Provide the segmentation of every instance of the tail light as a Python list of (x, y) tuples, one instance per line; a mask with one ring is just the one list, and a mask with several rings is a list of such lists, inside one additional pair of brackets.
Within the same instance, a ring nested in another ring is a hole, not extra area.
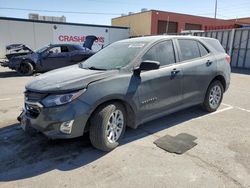
[(228, 63), (230, 64), (231, 62), (231, 57), (228, 55), (226, 55), (226, 58), (225, 58)]

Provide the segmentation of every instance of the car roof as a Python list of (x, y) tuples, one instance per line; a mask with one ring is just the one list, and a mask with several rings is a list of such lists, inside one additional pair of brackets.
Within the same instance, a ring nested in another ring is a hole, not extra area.
[(66, 43), (62, 43), (60, 44), (51, 44), (48, 46), (82, 46), (78, 44)]
[[(152, 43), (160, 40), (167, 39), (179, 38), (180, 39), (202, 39), (206, 37), (193, 36), (189, 36), (185, 35), (186, 36), (180, 35), (157, 35), (155, 36), (151, 36), (139, 37), (127, 39), (119, 41), (120, 42), (143, 42)], [(211, 39), (214, 40), (216, 39)], [(208, 39), (207, 37), (206, 39)]]

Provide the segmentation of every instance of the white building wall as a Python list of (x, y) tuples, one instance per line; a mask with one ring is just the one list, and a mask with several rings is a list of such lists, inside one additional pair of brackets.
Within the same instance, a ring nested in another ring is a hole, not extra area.
[(35, 40), (34, 42), (35, 44), (35, 49), (39, 48), (48, 44), (53, 43), (53, 24), (36, 23), (34, 23), (34, 32), (35, 38), (34, 36)]
[(75, 25), (61, 24), (32, 22), (11, 20), (0, 19), (0, 58), (4, 58), (6, 52), (5, 47), (10, 44), (21, 43), (26, 45), (34, 50), (48, 44), (53, 43), (64, 43), (73, 42), (67, 41), (59, 41), (58, 39), (59, 35), (65, 35), (75, 37), (90, 35), (94, 35), (98, 36), (106, 38), (103, 43), (99, 39), (94, 45), (93, 50), (99, 50), (102, 44), (107, 45), (118, 40), (124, 39), (129, 37), (129, 29), (93, 26)]
[(0, 20), (0, 58), (4, 58), (6, 52), (5, 49), (6, 45), (17, 43), (22, 43), (26, 45), (32, 49), (36, 49), (53, 42), (53, 24), (38, 23), (32, 22), (24, 22), (16, 21), (4, 20)]
[(124, 29), (114, 28), (110, 28), (109, 31), (109, 43), (112, 43), (116, 41), (129, 38), (129, 29)]
[(9, 22), (4, 20), (0, 20), (0, 58), (3, 58), (5, 55), (5, 47), (11, 40), (11, 38), (9, 26)]

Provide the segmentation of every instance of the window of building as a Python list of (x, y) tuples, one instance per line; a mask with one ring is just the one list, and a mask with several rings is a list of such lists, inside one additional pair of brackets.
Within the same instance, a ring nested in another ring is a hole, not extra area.
[(172, 41), (169, 40), (169, 41), (162, 42), (154, 46), (144, 55), (142, 59), (145, 60), (151, 60), (160, 62), (161, 67), (162, 66), (172, 64), (176, 62), (175, 57), (175, 55)]

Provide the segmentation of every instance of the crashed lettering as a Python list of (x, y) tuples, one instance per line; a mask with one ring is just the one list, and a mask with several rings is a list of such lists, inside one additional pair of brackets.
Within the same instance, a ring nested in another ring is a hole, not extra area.
[[(87, 36), (75, 36), (63, 35), (59, 35), (58, 39), (60, 40), (58, 41), (65, 42), (84, 42), (86, 37)], [(94, 42), (97, 43), (103, 43), (105, 42), (105, 38), (101, 36), (102, 37), (97, 37), (98, 39)]]
[(84, 36), (71, 36), (65, 35), (61, 35), (58, 37), (59, 41), (72, 42), (83, 42), (85, 38)]

